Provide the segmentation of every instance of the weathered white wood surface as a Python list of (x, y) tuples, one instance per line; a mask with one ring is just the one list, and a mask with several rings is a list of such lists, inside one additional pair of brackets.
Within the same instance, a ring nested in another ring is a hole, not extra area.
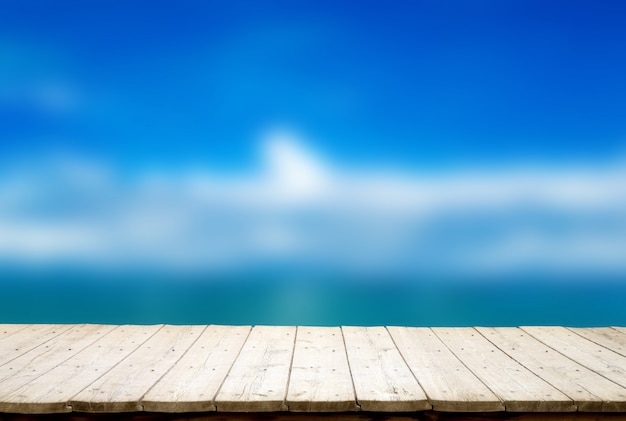
[(428, 401), (424, 392), (403, 359), (388, 333), (384, 327), (342, 327), (344, 339), (358, 403), (363, 410), (370, 411), (396, 412), (426, 410), (432, 407)]
[(3, 325), (0, 325), (0, 340), (16, 332), (31, 326), (30, 324), (7, 324)]
[(69, 412), (73, 409), (69, 404), (70, 399), (94, 382), (129, 355), (161, 328), (161, 324), (156, 326), (142, 326), (138, 328), (131, 326), (119, 326), (68, 360), (9, 394), (0, 396), (0, 412), (26, 413), (31, 414), (62, 412)]
[(614, 411), (626, 415), (626, 357), (623, 353), (626, 328), (569, 329), (560, 327), (490, 328), (456, 328), (350, 327), (208, 326), (0, 325), (0, 413), (123, 412), (145, 411), (160, 412), (252, 412), (297, 411), (324, 412), (375, 411), (385, 412), (433, 410), (443, 412), (464, 412), (507, 411), (521, 412)]
[(425, 328), (411, 328), (389, 327), (388, 329), (396, 345), (410, 368), (426, 393), (434, 410), (450, 412), (473, 412), (504, 411), (504, 406), (500, 400), (435, 336), (431, 329)]
[(204, 326), (164, 326), (131, 354), (97, 380), (71, 399), (70, 404), (76, 411), (93, 412), (121, 412), (142, 410), (141, 399), (144, 395), (178, 360), (198, 337), (205, 328)]
[(0, 367), (0, 396), (4, 396), (10, 393), (49, 371), (78, 353), (115, 328), (114, 326), (90, 325), (76, 325), (25, 353)]
[(213, 326), (207, 328), (174, 367), (153, 386), (143, 399), (144, 410), (158, 412), (193, 412), (215, 411), (213, 400), (218, 390), (239, 353), (250, 331), (250, 327), (238, 326)]
[(0, 339), (0, 366), (10, 361), (31, 350), (71, 328), (69, 325), (33, 325), (27, 328), (19, 330), (8, 336)]
[(574, 401), (580, 411), (592, 412), (611, 411), (626, 412), (626, 390), (613, 382), (582, 366), (532, 337), (519, 329), (511, 328), (478, 328), (476, 329), (505, 353), (544, 380), (557, 388)]
[(576, 334), (563, 327), (553, 326), (544, 327), (536, 326), (531, 327), (522, 327), (523, 330), (569, 358), (622, 386), (626, 387), (626, 357), (616, 353)]
[(610, 328), (617, 330), (619, 332), (626, 334), (626, 327), (623, 327), (613, 326)]
[(626, 357), (626, 334), (612, 328), (570, 328), (570, 330), (579, 335)]
[(216, 410), (230, 412), (279, 411), (287, 409), (284, 400), (286, 395), (296, 332), (296, 327), (255, 326), (250, 334), (240, 354), (233, 365), (220, 390), (215, 400)]
[(341, 329), (337, 327), (298, 327), (288, 391), (286, 402), (291, 411), (326, 412), (357, 410), (355, 395), (345, 350)]
[(501, 351), (473, 328), (437, 328), (433, 330), (437, 335), (464, 364), (492, 390), (503, 402), (507, 410), (517, 412), (561, 412), (576, 411), (577, 408), (568, 397), (538, 377)]

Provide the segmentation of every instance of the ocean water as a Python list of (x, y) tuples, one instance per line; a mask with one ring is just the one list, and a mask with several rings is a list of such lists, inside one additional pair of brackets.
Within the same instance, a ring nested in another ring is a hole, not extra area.
[(503, 281), (485, 280), (416, 278), (404, 280), (274, 276), (255, 277), (251, 276), (224, 277), (212, 276), (177, 277), (171, 276), (140, 275), (34, 274), (5, 273), (0, 283), (0, 323), (78, 323), (151, 324), (155, 323), (188, 324), (367, 325), (434, 326), (504, 326), (537, 325), (594, 326), (626, 325), (626, 283), (618, 279), (552, 279), (528, 278)]

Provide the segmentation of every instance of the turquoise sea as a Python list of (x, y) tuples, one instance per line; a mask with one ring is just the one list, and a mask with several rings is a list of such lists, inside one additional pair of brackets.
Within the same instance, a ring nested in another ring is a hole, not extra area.
[(210, 276), (98, 275), (51, 273), (22, 274), (9, 272), (2, 275), (0, 302), (0, 323), (29, 323), (240, 324), (323, 325), (492, 326), (545, 325), (588, 326), (626, 325), (626, 282), (621, 279), (548, 279), (533, 277), (504, 280), (450, 279), (380, 279), (272, 276)]

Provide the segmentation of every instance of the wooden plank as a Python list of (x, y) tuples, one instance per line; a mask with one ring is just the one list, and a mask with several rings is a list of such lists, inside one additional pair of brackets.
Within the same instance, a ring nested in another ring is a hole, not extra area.
[(358, 409), (354, 389), (346, 355), (341, 329), (337, 327), (298, 327), (288, 391), (286, 400), (290, 411), (313, 412), (352, 411)]
[(251, 328), (246, 326), (208, 326), (198, 339), (178, 362), (143, 398), (144, 411), (173, 412), (194, 412), (215, 411), (213, 400), (244, 343), (249, 333)]
[(20, 330), (9, 336), (0, 339), (0, 366), (1, 366), (53, 338), (70, 329), (72, 325), (59, 325), (46, 324), (42, 325), (33, 325), (27, 328)]
[(611, 328), (616, 330), (622, 333), (626, 334), (626, 327), (614, 326), (611, 327)]
[(222, 413), (218, 412), (200, 413), (152, 413), (140, 412), (116, 414), (90, 414), (76, 413), (58, 414), (45, 416), (14, 414), (0, 414), (0, 420), (5, 421), (496, 421), (500, 420), (505, 421), (626, 421), (626, 414), (620, 413), (588, 413), (580, 412), (558, 413), (518, 413), (502, 412), (480, 413), (451, 413), (432, 411), (405, 413), (374, 413), (362, 412), (314, 413), (292, 412), (283, 411), (270, 413)]
[(287, 409), (284, 401), (286, 394), (296, 333), (296, 327), (262, 326), (256, 326), (252, 330), (224, 382), (215, 399), (215, 404), (218, 411), (234, 412), (271, 411), (282, 411)]
[(10, 335), (21, 330), (31, 326), (33, 326), (29, 324), (2, 324), (4, 325), (0, 325), (0, 340), (1, 340)]
[(71, 411), (70, 399), (99, 378), (132, 352), (153, 335), (162, 325), (155, 326), (143, 326), (139, 329), (127, 326), (119, 326), (68, 360), (11, 393), (0, 397), (0, 412), (25, 413), (35, 414)]
[(517, 413), (503, 412), (481, 413), (451, 413), (431, 411), (408, 413), (378, 413), (356, 412), (326, 413), (308, 413), (283, 411), (271, 413), (222, 413), (218, 412), (200, 413), (151, 413), (141, 412), (118, 414), (109, 414), (98, 416), (93, 414), (71, 413), (46, 416), (39, 416), (15, 414), (4, 414), (0, 416), (3, 421), (496, 421), (500, 420), (505, 421), (626, 421), (626, 414), (610, 413), (581, 413), (577, 412), (561, 413)]
[[(501, 398), (509, 411), (570, 411), (578, 407), (579, 411), (626, 411), (626, 356), (622, 354), (626, 332), (623, 328), (571, 329), (556, 327), (449, 329), (389, 328), (356, 328), (262, 327), (194, 326), (102, 326), (38, 325), (17, 327), (0, 325), (0, 359), (7, 359), (0, 367), (0, 413), (36, 413), (78, 411), (109, 412), (149, 410), (154, 411), (247, 411), (270, 412), (288, 409), (295, 411), (328, 411), (328, 418), (354, 408), (356, 398), (364, 410), (375, 412), (413, 411), (420, 402), (430, 407), (420, 382), (438, 411), (489, 411), (471, 405), (482, 404), (479, 389), (495, 392), (487, 403), (500, 405), (497, 397)], [(440, 402), (436, 393), (430, 394), (439, 383), (447, 393)], [(518, 398), (527, 395), (534, 395), (534, 405)], [(416, 387), (421, 396), (406, 397)], [(419, 413), (440, 417), (448, 412)], [(506, 400), (501, 396), (507, 393), (513, 398)], [(465, 392), (475, 394), (472, 401)], [(94, 399), (80, 399), (81, 394)]]
[(623, 356), (626, 356), (626, 334), (614, 329), (606, 327), (608, 328), (570, 328), (568, 329), (583, 337), (615, 352)]
[(626, 411), (626, 390), (618, 385), (571, 360), (517, 328), (476, 328), (479, 332), (500, 349), (512, 358), (572, 399), (578, 407), (578, 411), (590, 412), (613, 411)]
[(433, 328), (434, 332), (463, 363), (497, 395), (503, 402), (507, 411), (520, 412), (564, 412), (575, 411), (576, 407), (569, 398), (512, 359), (487, 340), (474, 329), (470, 328)]
[(534, 326), (532, 327), (522, 327), (522, 329), (542, 342), (575, 361), (580, 364), (613, 381), (626, 388), (626, 357), (623, 356), (578, 335), (563, 327), (551, 326), (546, 327)]
[(75, 325), (68, 330), (23, 354), (4, 365), (0, 367), (0, 396), (5, 396), (47, 372), (73, 356), (112, 330), (115, 326), (95, 325)]
[[(146, 392), (173, 366), (199, 336), (206, 326), (174, 326), (166, 325), (117, 365), (70, 400), (70, 404), (75, 411), (90, 412), (129, 412), (142, 410), (141, 399)], [(143, 330), (144, 326), (134, 326), (130, 329)]]
[(387, 328), (404, 359), (424, 390), (435, 411), (460, 412), (481, 412), (504, 411), (504, 406), (497, 396), (462, 363), (436, 336), (431, 329), (423, 328), (388, 327)]
[(424, 392), (403, 359), (386, 329), (382, 327), (342, 327), (348, 359), (352, 375), (358, 403), (363, 411), (376, 411), (395, 412), (429, 410), (431, 406)]

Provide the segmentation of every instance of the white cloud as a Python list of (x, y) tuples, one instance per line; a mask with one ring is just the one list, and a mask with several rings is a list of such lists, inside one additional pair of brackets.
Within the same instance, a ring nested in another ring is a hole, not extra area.
[(268, 175), (273, 183), (272, 189), (279, 190), (282, 195), (301, 199), (314, 198), (325, 193), (330, 186), (331, 176), (326, 166), (319, 157), (299, 144), (296, 137), (292, 134), (283, 132), (269, 134), (264, 144), (264, 153), (267, 164)]
[(511, 272), (528, 269), (574, 271), (583, 270), (626, 272), (626, 166), (598, 167), (491, 169), (433, 174), (414, 174), (389, 171), (351, 171), (327, 164), (319, 155), (304, 147), (295, 136), (279, 132), (265, 139), (263, 170), (253, 175), (236, 177), (196, 170), (187, 173), (160, 171), (136, 176), (133, 180), (120, 181), (112, 169), (77, 159), (57, 158), (47, 165), (14, 165), (0, 176), (0, 261), (17, 264), (44, 263), (75, 263), (80, 265), (193, 269), (221, 269), (278, 265), (403, 274), (427, 271), (444, 273)]

